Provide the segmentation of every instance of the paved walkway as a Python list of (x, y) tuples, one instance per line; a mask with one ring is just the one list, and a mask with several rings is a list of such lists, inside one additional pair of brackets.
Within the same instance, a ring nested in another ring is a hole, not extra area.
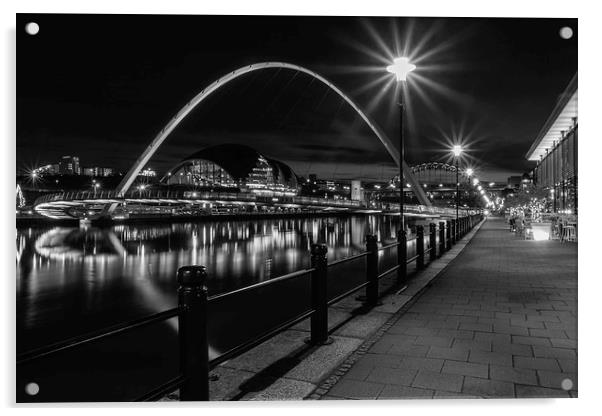
[(577, 244), (554, 241), (524, 241), (509, 233), (504, 219), (492, 218), (485, 223), (462, 253), (445, 269), (435, 282), (398, 320), (341, 378), (322, 399), (400, 399), (404, 398), (529, 397), (577, 397)]

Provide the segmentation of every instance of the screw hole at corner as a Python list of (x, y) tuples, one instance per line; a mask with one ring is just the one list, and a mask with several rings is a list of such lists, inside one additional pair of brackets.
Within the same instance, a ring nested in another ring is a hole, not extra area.
[(34, 22), (30, 22), (25, 25), (25, 30), (27, 34), (32, 35), (32, 36), (37, 34), (39, 32), (40, 28), (38, 24)]
[(33, 396), (37, 395), (39, 393), (40, 389), (38, 384), (34, 382), (30, 382), (32, 383), (28, 383), (25, 387), (25, 391), (28, 395)]

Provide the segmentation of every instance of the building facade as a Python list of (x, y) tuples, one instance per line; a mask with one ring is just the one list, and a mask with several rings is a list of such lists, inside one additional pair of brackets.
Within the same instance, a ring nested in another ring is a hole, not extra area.
[(578, 211), (578, 160), (577, 156), (578, 138), (577, 75), (575, 75), (559, 99), (556, 106), (538, 135), (526, 156), (527, 159), (536, 162), (532, 175), (533, 182), (536, 186), (541, 187), (549, 191), (549, 197), (552, 201), (552, 208), (554, 212), (572, 214)]
[(298, 194), (298, 185), (297, 178), (292, 169), (282, 162), (267, 157), (247, 146), (231, 144), (225, 144), (207, 148), (193, 154), (183, 160), (168, 172), (161, 182), (171, 185), (180, 185), (211, 189), (218, 188), (225, 188), (234, 191), (249, 192), (267, 196), (292, 196)]
[(80, 175), (81, 173), (80, 168), (79, 157), (75, 156), (62, 156), (62, 157), (59, 163), (59, 173), (63, 175)]

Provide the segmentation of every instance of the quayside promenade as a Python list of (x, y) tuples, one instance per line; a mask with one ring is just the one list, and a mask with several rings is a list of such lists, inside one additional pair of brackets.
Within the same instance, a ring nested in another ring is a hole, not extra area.
[(308, 398), (335, 399), (395, 399), (448, 398), (577, 397), (577, 243), (524, 240), (509, 232), (506, 222), (500, 218), (490, 217), (463, 250), (410, 307), (397, 313), (398, 319), (384, 331), (379, 331), (379, 336), (365, 352), (357, 352), (333, 372), (336, 382), (322, 385)]

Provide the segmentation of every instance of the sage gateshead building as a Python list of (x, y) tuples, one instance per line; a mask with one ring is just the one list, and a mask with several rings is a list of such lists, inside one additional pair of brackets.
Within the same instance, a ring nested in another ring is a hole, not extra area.
[(528, 160), (536, 162), (536, 166), (533, 170), (532, 175), (533, 182), (539, 187), (549, 190), (553, 211), (559, 213), (576, 214), (578, 206), (578, 158), (577, 154), (578, 142), (578, 108), (577, 75), (575, 74), (559, 98), (554, 109), (537, 136), (526, 156)]
[(262, 196), (295, 196), (298, 192), (298, 184), (297, 177), (291, 168), (283, 162), (270, 158), (247, 146), (235, 144), (224, 144), (206, 148), (190, 155), (175, 165), (161, 181), (165, 184), (170, 185), (192, 187), (196, 189), (206, 189), (255, 193)]

